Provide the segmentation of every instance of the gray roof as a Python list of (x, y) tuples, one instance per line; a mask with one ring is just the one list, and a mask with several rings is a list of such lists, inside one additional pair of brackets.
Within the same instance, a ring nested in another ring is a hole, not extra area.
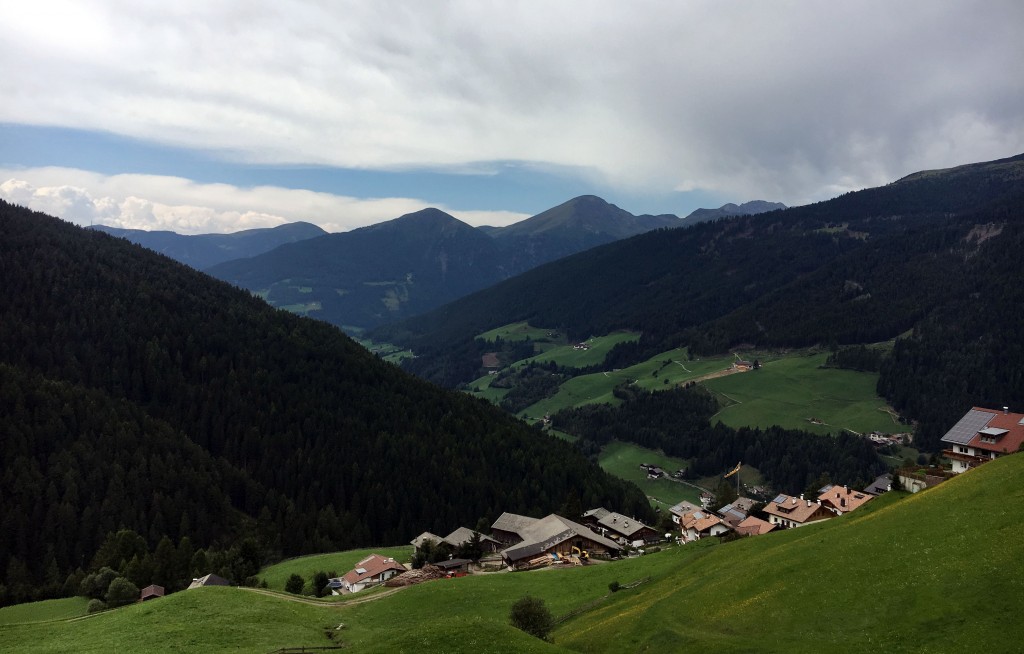
[(227, 580), (215, 574), (212, 573), (197, 579), (194, 579), (188, 588), (190, 589), (208, 586), (229, 586), (230, 584)]
[(979, 431), (985, 428), (995, 415), (994, 413), (990, 412), (971, 409), (941, 438), (942, 442), (957, 444), (966, 444), (972, 440)]
[(504, 512), (492, 525), (492, 530), (495, 529), (515, 533), (522, 536), (522, 531), (534, 523), (538, 521), (537, 519), (512, 513)]
[(508, 548), (502, 552), (504, 557), (514, 561), (519, 560), (533, 556), (576, 536), (580, 536), (599, 544), (610, 550), (618, 551), (621, 547), (616, 543), (596, 533), (589, 528), (555, 514), (551, 514), (542, 519), (536, 520), (527, 528), (522, 531), (517, 532), (524, 542)]
[(584, 518), (592, 517), (596, 520), (601, 520), (611, 512), (603, 507), (599, 507), (597, 508), (586, 511), (583, 515)]
[(598, 520), (598, 524), (625, 536), (629, 537), (645, 528), (650, 528), (646, 525), (639, 521), (621, 514), (610, 511), (607, 515)]
[[(476, 532), (465, 527), (459, 527), (442, 540), (456, 547), (471, 540), (472, 537)], [(499, 542), (489, 536), (483, 534), (479, 534), (481, 542), (490, 541), (495, 543)]]
[(887, 473), (880, 476), (864, 489), (865, 492), (877, 495), (886, 492), (890, 489), (892, 481), (892, 475)]
[(669, 509), (671, 513), (681, 516), (690, 512), (701, 509), (701, 507), (690, 502), (684, 500)]
[(447, 569), (463, 566), (473, 562), (468, 559), (451, 559), (444, 561), (437, 562), (433, 565), (435, 565), (443, 570), (449, 570)]
[(426, 540), (430, 540), (437, 544), (438, 544), (444, 539), (428, 531), (422, 533), (411, 541), (411, 544), (418, 549)]

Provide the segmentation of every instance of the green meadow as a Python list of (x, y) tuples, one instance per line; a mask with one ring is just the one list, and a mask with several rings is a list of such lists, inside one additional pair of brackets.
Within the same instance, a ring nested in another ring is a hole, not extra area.
[(493, 342), (498, 338), (507, 341), (517, 341), (529, 339), (535, 341), (548, 341), (565, 344), (565, 334), (548, 328), (532, 327), (526, 321), (508, 324), (477, 335), (476, 338), (489, 342)]
[[(95, 652), (271, 651), (284, 647), (322, 647), (337, 643), (359, 652), (636, 652), (640, 651), (793, 652), (1012, 652), (1024, 641), (1024, 564), (1017, 544), (1024, 542), (1024, 456), (1007, 456), (914, 496), (890, 492), (848, 515), (805, 527), (721, 545), (710, 539), (630, 559), (581, 567), (520, 573), (493, 573), (425, 583), (368, 601), (351, 600), (321, 607), (234, 588), (203, 588), (78, 619), (30, 624), (0, 624), (0, 651), (36, 653)], [(510, 605), (526, 594), (541, 598), (559, 620), (550, 643), (532, 638), (507, 624)], [(614, 581), (640, 585), (611, 594), (609, 584)]]
[(878, 374), (846, 370), (821, 368), (828, 354), (821, 353), (809, 355), (795, 355), (767, 361), (758, 370), (707, 380), (703, 384), (718, 396), (724, 407), (716, 416), (725, 424), (734, 427), (750, 426), (765, 427), (776, 425), (823, 434), (846, 430), (862, 433), (873, 431), (898, 432), (908, 429), (896, 423), (886, 411), (886, 402), (875, 394)]
[(561, 345), (547, 350), (540, 354), (515, 363), (513, 367), (535, 363), (554, 363), (558, 365), (573, 368), (581, 368), (602, 363), (611, 349), (620, 343), (637, 341), (640, 333), (624, 331), (602, 336), (592, 337), (583, 342), (587, 343), (588, 349), (576, 349), (576, 344)]
[(48, 600), (0, 608), (0, 625), (57, 620), (62, 620), (85, 615), (89, 599), (82, 597), (73, 597)]
[(630, 443), (615, 441), (602, 448), (598, 462), (601, 468), (612, 475), (634, 483), (651, 499), (653, 505), (664, 510), (685, 499), (698, 504), (700, 491), (691, 485), (664, 478), (652, 480), (648, 478), (646, 470), (640, 468), (641, 463), (655, 465), (670, 473), (687, 467), (688, 463), (685, 459), (670, 457), (658, 452)]

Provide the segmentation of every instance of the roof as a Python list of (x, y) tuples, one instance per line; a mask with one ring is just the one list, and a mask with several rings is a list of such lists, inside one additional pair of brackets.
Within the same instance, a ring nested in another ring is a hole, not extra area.
[(473, 563), (468, 559), (454, 558), (449, 560), (433, 563), (435, 565), (443, 570), (447, 570), (453, 568), (461, 567)]
[(701, 510), (701, 507), (685, 500), (669, 508), (670, 512), (678, 516), (682, 516), (693, 511)]
[(603, 507), (597, 507), (599, 508), (592, 509), (585, 512), (582, 517), (585, 518), (593, 518), (596, 520), (600, 520), (606, 516), (611, 512)]
[(728, 505), (720, 509), (718, 513), (725, 522), (734, 528), (744, 520), (749, 515), (745, 512), (730, 506), (732, 505)]
[(638, 520), (615, 512), (606, 512), (608, 513), (597, 521), (597, 524), (624, 536), (629, 537), (645, 529), (652, 529)]
[(155, 597), (159, 597), (165, 595), (165, 587), (154, 584), (143, 588), (140, 592), (140, 598)]
[(505, 549), (502, 553), (503, 557), (513, 561), (519, 560), (530, 557), (545, 551), (574, 537), (581, 536), (610, 550), (618, 551), (621, 547), (616, 543), (596, 533), (587, 527), (555, 514), (551, 514), (542, 519), (536, 519), (526, 528), (516, 533), (523, 538), (523, 542)]
[(190, 589), (208, 586), (229, 586), (230, 584), (227, 580), (215, 574), (208, 574), (208, 575), (195, 579), (191, 583), (188, 588)]
[(875, 495), (879, 495), (890, 490), (892, 482), (892, 478), (891, 474), (887, 473), (882, 475), (881, 475), (865, 488), (865, 492), (870, 493)]
[(471, 540), (474, 534), (479, 535), (481, 542), (489, 541), (494, 543), (498, 543), (498, 541), (488, 536), (464, 527), (459, 527), (444, 538), (443, 540), (453, 546), (456, 547)]
[(765, 513), (783, 518), (796, 523), (803, 523), (808, 521), (822, 506), (819, 502), (808, 500), (804, 500), (783, 494), (781, 494), (766, 505), (764, 509)]
[(873, 495), (862, 491), (852, 490), (846, 486), (836, 486), (831, 487), (819, 496), (818, 500), (823, 504), (827, 504), (840, 513), (845, 513), (853, 510), (859, 507), (874, 497)]
[(708, 511), (700, 510), (696, 510), (688, 513), (682, 517), (681, 522), (682, 529), (692, 529), (698, 533), (703, 533), (720, 524), (728, 526), (722, 519)]
[(372, 554), (357, 563), (354, 569), (345, 574), (342, 579), (349, 584), (355, 584), (378, 576), (382, 573), (388, 570), (394, 570), (405, 572), (406, 568), (392, 558), (386, 558), (377, 554)]
[(421, 547), (425, 541), (429, 540), (435, 542), (433, 543), (438, 544), (444, 539), (428, 531), (425, 531), (411, 541), (410, 544), (417, 548)]
[[(942, 442), (967, 446), (985, 451), (1003, 454), (1017, 452), (1024, 440), (1024, 414), (978, 407), (973, 407), (941, 438)], [(982, 442), (983, 437), (996, 442)]]
[(500, 530), (518, 534), (525, 529), (537, 521), (537, 519), (512, 513), (503, 512), (495, 522), (491, 526), (492, 530)]
[(765, 534), (775, 529), (776, 526), (770, 523), (753, 516), (749, 516), (738, 524), (735, 529), (737, 533), (746, 536), (748, 535), (753, 536)]

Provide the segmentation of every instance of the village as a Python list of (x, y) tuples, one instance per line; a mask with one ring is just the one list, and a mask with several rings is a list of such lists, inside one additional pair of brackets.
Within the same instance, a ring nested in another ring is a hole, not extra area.
[[(390, 556), (373, 553), (360, 560), (353, 569), (340, 576), (329, 578), (325, 590), (336, 596), (358, 593), (381, 585), (396, 588), (433, 580), (476, 574), (506, 573), (602, 564), (641, 555), (656, 548), (683, 546), (712, 537), (725, 541), (741, 538), (759, 537), (832, 519), (855, 511), (882, 494), (898, 488), (914, 494), (1004, 455), (1024, 449), (1024, 413), (973, 407), (941, 439), (948, 447), (942, 454), (950, 462), (944, 466), (907, 466), (882, 475), (862, 489), (828, 483), (811, 496), (778, 494), (767, 502), (741, 495), (713, 510), (714, 496), (706, 492), (700, 495), (700, 505), (684, 500), (667, 509), (670, 527), (663, 531), (634, 518), (600, 506), (576, 516), (568, 517), (553, 513), (539, 518), (504, 512), (489, 526), (489, 534), (461, 526), (444, 536), (424, 531), (409, 542), (413, 552), (410, 563), (403, 563)], [(189, 588), (231, 584), (227, 579), (211, 574), (194, 580)], [(149, 586), (141, 590), (139, 602), (163, 596), (164, 588)], [(670, 474), (654, 466), (641, 464), (651, 476), (681, 477), (681, 470)], [(722, 478), (726, 479), (739, 473), (739, 464)], [(754, 495), (764, 489), (750, 488)]]
[[(599, 506), (572, 518), (555, 514), (537, 518), (505, 512), (491, 524), (489, 535), (462, 526), (443, 537), (426, 531), (409, 542), (417, 555), (408, 566), (375, 553), (360, 561), (352, 571), (330, 580), (328, 588), (336, 595), (354, 593), (379, 585), (398, 587), (422, 581), (475, 574), (525, 571), (599, 564), (645, 553), (645, 548), (685, 545), (708, 538), (730, 539), (763, 536), (781, 530), (798, 528), (844, 515), (862, 507), (876, 497), (897, 487), (915, 493), (998, 457), (1019, 451), (1024, 443), (1024, 414), (974, 407), (941, 439), (951, 447), (942, 453), (952, 464), (941, 473), (934, 472), (925, 480), (916, 468), (901, 469), (880, 476), (861, 490), (830, 483), (818, 489), (815, 496), (779, 494), (766, 503), (742, 496), (712, 511), (713, 496), (703, 493), (699, 505), (684, 500), (668, 509), (673, 529), (665, 533), (632, 517)], [(667, 474), (650, 465), (648, 474)], [(738, 473), (738, 466), (724, 477)]]

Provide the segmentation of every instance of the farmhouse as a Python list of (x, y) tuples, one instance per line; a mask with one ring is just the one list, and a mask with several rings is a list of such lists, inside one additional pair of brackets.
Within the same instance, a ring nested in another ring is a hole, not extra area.
[(756, 502), (750, 498), (740, 497), (733, 502), (720, 508), (717, 513), (731, 528), (735, 529), (749, 514), (754, 507)]
[(777, 526), (753, 516), (749, 516), (736, 526), (735, 531), (742, 536), (756, 536), (765, 534), (775, 529)]
[(848, 486), (840, 486), (830, 485), (823, 488), (818, 500), (823, 505), (835, 514), (840, 515), (847, 513), (859, 507), (874, 497), (869, 494), (855, 490), (851, 491)]
[(718, 536), (732, 530), (722, 519), (706, 510), (697, 510), (683, 515), (680, 523), (683, 541), (688, 542), (711, 536)]
[(637, 541), (654, 542), (660, 540), (660, 534), (652, 528), (637, 520), (618, 513), (609, 511), (601, 507), (584, 513), (584, 524), (595, 531), (621, 542), (633, 543)]
[(459, 527), (445, 537), (443, 541), (456, 548), (470, 541), (475, 534), (479, 537), (481, 547), (484, 553), (493, 553), (501, 550), (501, 543), (497, 540), (491, 537), (469, 529), (464, 527)]
[(1000, 411), (978, 407), (974, 407), (963, 416), (940, 440), (949, 447), (942, 454), (952, 461), (952, 472), (960, 473), (1004, 455), (1017, 452), (1024, 441), (1024, 414), (1011, 413), (1006, 406)]
[(792, 528), (804, 526), (810, 523), (834, 517), (834, 513), (817, 501), (805, 500), (802, 496), (798, 499), (784, 494), (780, 494), (765, 506), (764, 511), (769, 517), (769, 523), (782, 528)]
[(562, 558), (570, 558), (574, 552), (574, 548), (594, 554), (617, 555), (621, 548), (619, 544), (594, 532), (585, 526), (558, 515), (551, 514), (541, 519), (537, 519), (504, 512), (492, 526), (492, 535), (511, 544), (501, 552), (504, 563), (513, 569), (527, 567), (531, 560), (543, 555), (552, 555)]
[(362, 590), (370, 586), (377, 585), (398, 574), (405, 572), (406, 568), (392, 558), (386, 558), (377, 554), (372, 554), (357, 563), (355, 568), (339, 579), (341, 589), (354, 593)]

